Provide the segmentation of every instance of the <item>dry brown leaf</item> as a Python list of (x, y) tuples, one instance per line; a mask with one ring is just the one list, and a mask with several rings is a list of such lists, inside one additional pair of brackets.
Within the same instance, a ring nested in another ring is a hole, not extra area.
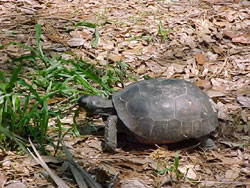
[(203, 36), (202, 34), (202, 38), (205, 42), (209, 43), (216, 42), (215, 40), (211, 38), (212, 37), (206, 34), (204, 34)]
[(195, 171), (194, 165), (187, 165), (179, 167), (178, 166), (178, 170), (183, 174), (184, 174), (184, 176), (188, 178), (193, 180), (197, 180), (198, 178)]
[(232, 39), (232, 38), (237, 37), (237, 34), (235, 32), (231, 31), (224, 30), (223, 33), (225, 35)]
[(12, 45), (12, 44), (8, 46), (7, 49), (8, 51), (13, 52), (18, 52), (19, 50), (18, 46), (16, 45)]
[(170, 66), (173, 66), (175, 73), (183, 73), (186, 66), (185, 64), (180, 64), (174, 63)]
[(70, 34), (71, 37), (74, 38), (78, 38), (91, 39), (93, 34), (91, 32), (79, 31), (71, 31)]
[(243, 32), (245, 33), (233, 31), (225, 31), (227, 30), (223, 31), (223, 34), (231, 38), (232, 40), (232, 42), (238, 43), (249, 44), (250, 42), (250, 33), (248, 32)]
[(137, 157), (135, 158), (129, 158), (129, 162), (130, 161), (133, 163), (137, 164), (144, 165), (148, 163), (151, 163), (153, 161), (151, 160), (147, 157), (145, 158), (141, 158)]
[(4, 187), (5, 188), (27, 188), (27, 187), (24, 183), (20, 182), (14, 182), (16, 183), (12, 183)]
[(174, 154), (167, 150), (161, 148), (157, 148), (159, 149), (153, 150), (155, 151), (151, 153), (149, 157), (149, 159), (153, 159), (166, 158), (164, 159), (171, 157), (175, 156), (174, 155)]
[(153, 51), (153, 46), (151, 45), (149, 45), (145, 47), (142, 49), (142, 54), (149, 55), (151, 55)]
[(185, 53), (182, 49), (178, 48), (176, 48), (172, 51), (174, 51), (174, 56), (177, 57), (181, 58), (185, 57)]
[(31, 8), (27, 8), (23, 7), (24, 8), (19, 8), (20, 11), (25, 14), (35, 15), (36, 14), (36, 10)]
[(237, 170), (238, 171), (234, 170), (227, 170), (225, 174), (225, 178), (228, 179), (232, 179), (233, 180), (237, 178), (238, 176), (239, 178), (239, 171)]
[(214, 18), (212, 22), (216, 25), (222, 27), (226, 26), (228, 23), (224, 21), (220, 20), (216, 21), (218, 20), (215, 19)]
[(140, 75), (140, 74), (144, 74), (146, 72), (147, 66), (146, 68), (145, 64), (141, 64), (138, 68), (135, 69), (135, 72)]
[(195, 81), (194, 84), (203, 89), (209, 89), (213, 86), (211, 86), (211, 82), (207, 80), (197, 80), (199, 81)]
[(0, 187), (4, 187), (5, 184), (7, 180), (6, 174), (2, 171), (0, 169)]
[(218, 54), (215, 54), (209, 51), (209, 52), (206, 53), (206, 57), (208, 58), (208, 61), (216, 61), (217, 57), (218, 59)]
[(134, 178), (130, 178), (132, 179), (123, 179), (121, 182), (120, 188), (152, 188), (152, 186), (148, 186), (142, 179)]
[(239, 143), (234, 143), (230, 141), (220, 141), (220, 143), (227, 145), (227, 146), (236, 148), (241, 146), (243, 144)]
[(153, 61), (149, 61), (145, 62), (145, 63), (149, 69), (150, 70), (154, 73), (163, 73), (166, 69), (166, 67), (164, 67), (160, 66), (157, 62)]
[(104, 49), (107, 50), (111, 50), (109, 51), (114, 50), (115, 45), (114, 44), (112, 41), (104, 41), (103, 39), (99, 39), (98, 44), (99, 47)]
[(217, 183), (218, 185), (217, 181), (206, 181), (208, 180), (205, 181), (200, 184), (202, 188), (203, 187), (216, 187)]
[(212, 152), (213, 156), (217, 159), (221, 161), (222, 161), (222, 162), (225, 166), (226, 164), (235, 165), (239, 165), (241, 162), (241, 160), (237, 158), (233, 157), (232, 158), (226, 157), (225, 157), (217, 152)]
[[(243, 110), (241, 112), (241, 117), (243, 121), (247, 123), (248, 122), (250, 122), (250, 111), (247, 109)], [(250, 132), (250, 125), (249, 127), (246, 123), (246, 126), (244, 127), (246, 134), (249, 130)]]
[(67, 43), (70, 47), (75, 47), (82, 46), (84, 44), (85, 40), (82, 38), (72, 38), (68, 40)]
[(101, 143), (103, 143), (99, 140), (95, 139), (96, 140), (89, 140), (87, 143), (88, 146), (96, 149), (100, 151), (102, 151), (102, 148)]
[[(43, 160), (47, 163), (52, 163), (56, 164), (64, 162), (63, 161), (63, 159), (57, 157), (49, 156), (41, 156)], [(39, 163), (32, 158), (30, 157), (28, 157), (24, 159), (23, 162), (23, 166), (32, 166), (39, 165)]]
[(108, 59), (112, 61), (113, 62), (119, 62), (123, 60), (123, 57), (121, 55), (117, 54), (115, 54), (111, 53), (110, 55), (109, 53)]
[(198, 64), (201, 65), (205, 64), (206, 59), (204, 55), (201, 53), (199, 52), (195, 54), (195, 59)]
[(212, 47), (215, 53), (220, 54), (222, 54), (224, 52), (223, 48), (219, 47), (220, 46), (215, 46), (213, 45)]
[(139, 165), (137, 165), (128, 161), (129, 162), (126, 161), (122, 161), (124, 162), (118, 162), (114, 165), (124, 167), (128, 169), (132, 169), (134, 171), (142, 171), (144, 167), (145, 166)]
[(240, 43), (245, 44), (250, 44), (250, 33), (243, 33), (245, 34), (240, 34), (233, 38), (232, 37), (232, 42)]
[(244, 106), (245, 107), (250, 108), (250, 97), (238, 96), (237, 97), (238, 102)]
[(99, 163), (99, 168), (105, 171), (106, 172), (108, 172), (106, 173), (114, 176), (117, 176), (119, 174), (119, 170), (116, 168), (110, 165), (105, 163), (101, 163), (100, 165)]
[(187, 33), (182, 33), (180, 40), (180, 42), (184, 45), (188, 45), (191, 49), (195, 48), (196, 44), (194, 41), (193, 37), (186, 34)]
[[(129, 179), (136, 178), (131, 186), (140, 185), (141, 174), (146, 175), (146, 180), (153, 178), (151, 184), (155, 187), (160, 187), (161, 180), (168, 185), (162, 185), (162, 187), (203, 187), (232, 186), (227, 184), (218, 184), (218, 181), (228, 180), (223, 176), (230, 177), (230, 171), (239, 171), (240, 175), (233, 181), (242, 183), (243, 187), (249, 175), (248, 161), (249, 151), (249, 146), (244, 145), (248, 140), (250, 116), (248, 107), (244, 107), (238, 96), (248, 97), (249, 91), (249, 50), (247, 45), (249, 40), (248, 31), (242, 28), (249, 28), (249, 1), (243, 0), (236, 4), (229, 1), (217, 0), (213, 2), (196, 0), (192, 1), (184, 0), (180, 2), (174, 0), (169, 7), (169, 1), (160, 1), (146, 0), (139, 3), (135, 1), (97, 1), (77, 0), (73, 1), (57, 0), (47, 2), (31, 0), (25, 1), (13, 1), (5, 0), (0, 2), (0, 20), (1, 24), (0, 43), (5, 44), (10, 41), (21, 42), (36, 48), (35, 41), (34, 28), (37, 23), (42, 25), (41, 43), (45, 53), (49, 52), (52, 57), (56, 56), (57, 52), (72, 51), (87, 62), (97, 66), (106, 65), (108, 53), (124, 55), (124, 60), (130, 67), (129, 71), (140, 73), (140, 79), (145, 75), (184, 78), (191, 80), (211, 80), (212, 88), (208, 90), (209, 95), (218, 102), (220, 118), (224, 118), (231, 121), (220, 121), (220, 125), (224, 126), (217, 143), (219, 155), (225, 157), (226, 165), (213, 156), (208, 164), (203, 159), (210, 153), (189, 152), (185, 154), (180, 154), (179, 166), (193, 165), (199, 162), (204, 161), (200, 168), (192, 169), (203, 184), (197, 182), (195, 186), (183, 177), (176, 182), (171, 180), (170, 175), (175, 175), (168, 171), (165, 176), (156, 175), (157, 165), (151, 168), (144, 155), (137, 151), (129, 151), (121, 149), (115, 154), (107, 154), (98, 149), (100, 144), (95, 143), (96, 136), (89, 136), (77, 141), (71, 136), (66, 135), (67, 143), (83, 165), (96, 175), (105, 166), (107, 179), (99, 178), (103, 181), (108, 181), (120, 173), (128, 172)], [(15, 165), (22, 162), (18, 155), (8, 153), (2, 163), (2, 168), (8, 175), (9, 183), (21, 178), (28, 187), (54, 187), (45, 178), (36, 172), (42, 171), (38, 166), (34, 167)], [(85, 22), (97, 23), (100, 36), (97, 48), (93, 49), (89, 42), (93, 37), (94, 29), (85, 27), (75, 27), (74, 23)], [(4, 50), (0, 50), (1, 62), (1, 68), (9, 66), (9, 56), (19, 56), (23, 53), (12, 47), (8, 51), (7, 46)], [(174, 151), (154, 153), (159, 163), (166, 162), (165, 169), (173, 165)], [(167, 40), (161, 43), (157, 37), (159, 18), (161, 18), (164, 28), (175, 31), (168, 34)], [(65, 41), (71, 38), (82, 38), (88, 42), (83, 43), (83, 48), (70, 48)], [(207, 59), (203, 62), (195, 62), (194, 52), (202, 52)], [(122, 162), (125, 157), (133, 166), (114, 166), (118, 162)], [(145, 170), (137, 171), (131, 175), (132, 169), (139, 165), (144, 166)], [(72, 116), (68, 116), (62, 120), (67, 123), (66, 127), (72, 124)], [(234, 152), (241, 145), (242, 155), (231, 154), (231, 148)], [(54, 154), (54, 147), (47, 145), (45, 150)], [(156, 62), (162, 66), (156, 66), (150, 62), (161, 58), (162, 62)], [(226, 158), (241, 160), (241, 164), (235, 164)], [(223, 34), (223, 28), (227, 31), (236, 30), (236, 32)], [(152, 151), (144, 151), (147, 157)], [(118, 56), (110, 59), (117, 62)], [(200, 83), (201, 87), (206, 87), (206, 83)], [(241, 118), (239, 124), (234, 117)], [(54, 121), (50, 120), (50, 125), (54, 125)], [(36, 20), (31, 14), (36, 13)], [(49, 128), (49, 135), (53, 132)], [(233, 165), (240, 169), (232, 168)], [(49, 31), (45, 27), (50, 27)], [(52, 104), (57, 102), (52, 100)]]

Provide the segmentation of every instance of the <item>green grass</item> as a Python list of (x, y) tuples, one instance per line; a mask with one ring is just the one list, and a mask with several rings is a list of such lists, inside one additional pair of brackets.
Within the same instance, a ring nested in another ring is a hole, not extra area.
[[(11, 148), (19, 146), (23, 148), (26, 143), (28, 136), (39, 143), (42, 150), (45, 151), (44, 146), (49, 143), (53, 145), (53, 140), (56, 136), (58, 140), (62, 139), (64, 135), (61, 121), (60, 120), (70, 109), (68, 108), (74, 106), (79, 96), (83, 94), (97, 95), (105, 97), (109, 96), (113, 91), (112, 86), (116, 83), (123, 83), (123, 79), (126, 77), (126, 73), (124, 64), (120, 63), (112, 66), (108, 65), (103, 69), (97, 68), (90, 64), (76, 57), (72, 59), (66, 60), (59, 55), (53, 58), (45, 55), (40, 45), (41, 25), (36, 25), (36, 48), (32, 48), (20, 43), (12, 42), (0, 47), (2, 49), (9, 45), (17, 45), (22, 48), (30, 51), (29, 55), (19, 57), (11, 60), (19, 65), (13, 71), (11, 75), (5, 75), (0, 70), (0, 147), (4, 147)], [(52, 137), (48, 133), (48, 123), (51, 118), (55, 118), (55, 123), (54, 127), (58, 133)], [(51, 104), (51, 99), (60, 99), (60, 101)], [(96, 27), (90, 23), (83, 23), (90, 27)], [(95, 39), (93, 43), (93, 48), (97, 43), (98, 39)], [(100, 36), (95, 31), (95, 37), (97, 38)], [(26, 66), (33, 67), (27, 71)], [(76, 128), (74, 127), (75, 132), (77, 132)]]
[(174, 160), (174, 164), (167, 168), (160, 168), (160, 166), (161, 166), (163, 165), (159, 165), (159, 169), (158, 168), (157, 172), (159, 175), (163, 175), (167, 172), (171, 172), (175, 174), (175, 177), (172, 177), (171, 175), (171, 179), (173, 180), (177, 180), (178, 182), (179, 178), (183, 177), (183, 174), (178, 170), (179, 164), (179, 155), (178, 150), (175, 154)]
[(158, 25), (158, 34), (161, 38), (162, 43), (163, 42), (167, 40), (168, 36), (169, 32), (170, 33), (174, 31), (168, 29), (164, 29), (161, 20)]
[(95, 29), (94, 36), (94, 38), (91, 43), (91, 45), (94, 49), (97, 45), (99, 40), (99, 31), (95, 24), (94, 24), (90, 22), (80, 22), (78, 23), (74, 26), (80, 27), (78, 26), (83, 26)]

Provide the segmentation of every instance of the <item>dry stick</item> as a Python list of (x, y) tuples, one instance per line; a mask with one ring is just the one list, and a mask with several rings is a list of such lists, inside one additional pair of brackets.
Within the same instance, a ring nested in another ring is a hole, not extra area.
[(35, 147), (31, 141), (29, 137), (29, 141), (36, 155), (36, 157), (27, 147), (27, 149), (38, 164), (39, 164), (48, 172), (50, 176), (58, 186), (60, 188), (70, 188), (63, 180), (54, 173), (51, 170), (44, 161), (40, 155), (37, 151)]
[(227, 64), (228, 60), (228, 58), (225, 58), (224, 62), (221, 67), (216, 73), (211, 75), (208, 79), (209, 80), (219, 74), (220, 74)]
[(85, 187), (84, 186), (82, 183), (84, 179), (86, 181), (88, 185), (92, 188), (102, 188), (89, 174), (74, 161), (72, 157), (65, 144), (62, 141), (62, 146), (66, 156), (68, 163), (69, 161), (70, 169), (71, 169), (74, 176), (79, 186), (81, 185), (81, 188)]

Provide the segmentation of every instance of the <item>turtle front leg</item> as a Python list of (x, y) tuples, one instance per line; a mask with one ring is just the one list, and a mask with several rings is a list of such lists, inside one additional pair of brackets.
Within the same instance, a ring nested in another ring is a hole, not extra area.
[(108, 117), (105, 123), (106, 124), (105, 127), (104, 140), (105, 138), (104, 145), (104, 151), (114, 151), (117, 147), (117, 125), (118, 117), (116, 115), (112, 115)]

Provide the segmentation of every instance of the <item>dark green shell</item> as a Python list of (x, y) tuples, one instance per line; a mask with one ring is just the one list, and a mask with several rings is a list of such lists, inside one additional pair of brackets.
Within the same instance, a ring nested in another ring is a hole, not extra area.
[(150, 144), (151, 143), (157, 144), (175, 142), (189, 138), (198, 138), (209, 134), (214, 131), (218, 123), (217, 115), (210, 102), (210, 97), (198, 87), (190, 82), (178, 79), (152, 79), (150, 80), (146, 80), (133, 83), (113, 95), (112, 100), (118, 116), (129, 130), (136, 135), (141, 142)]

